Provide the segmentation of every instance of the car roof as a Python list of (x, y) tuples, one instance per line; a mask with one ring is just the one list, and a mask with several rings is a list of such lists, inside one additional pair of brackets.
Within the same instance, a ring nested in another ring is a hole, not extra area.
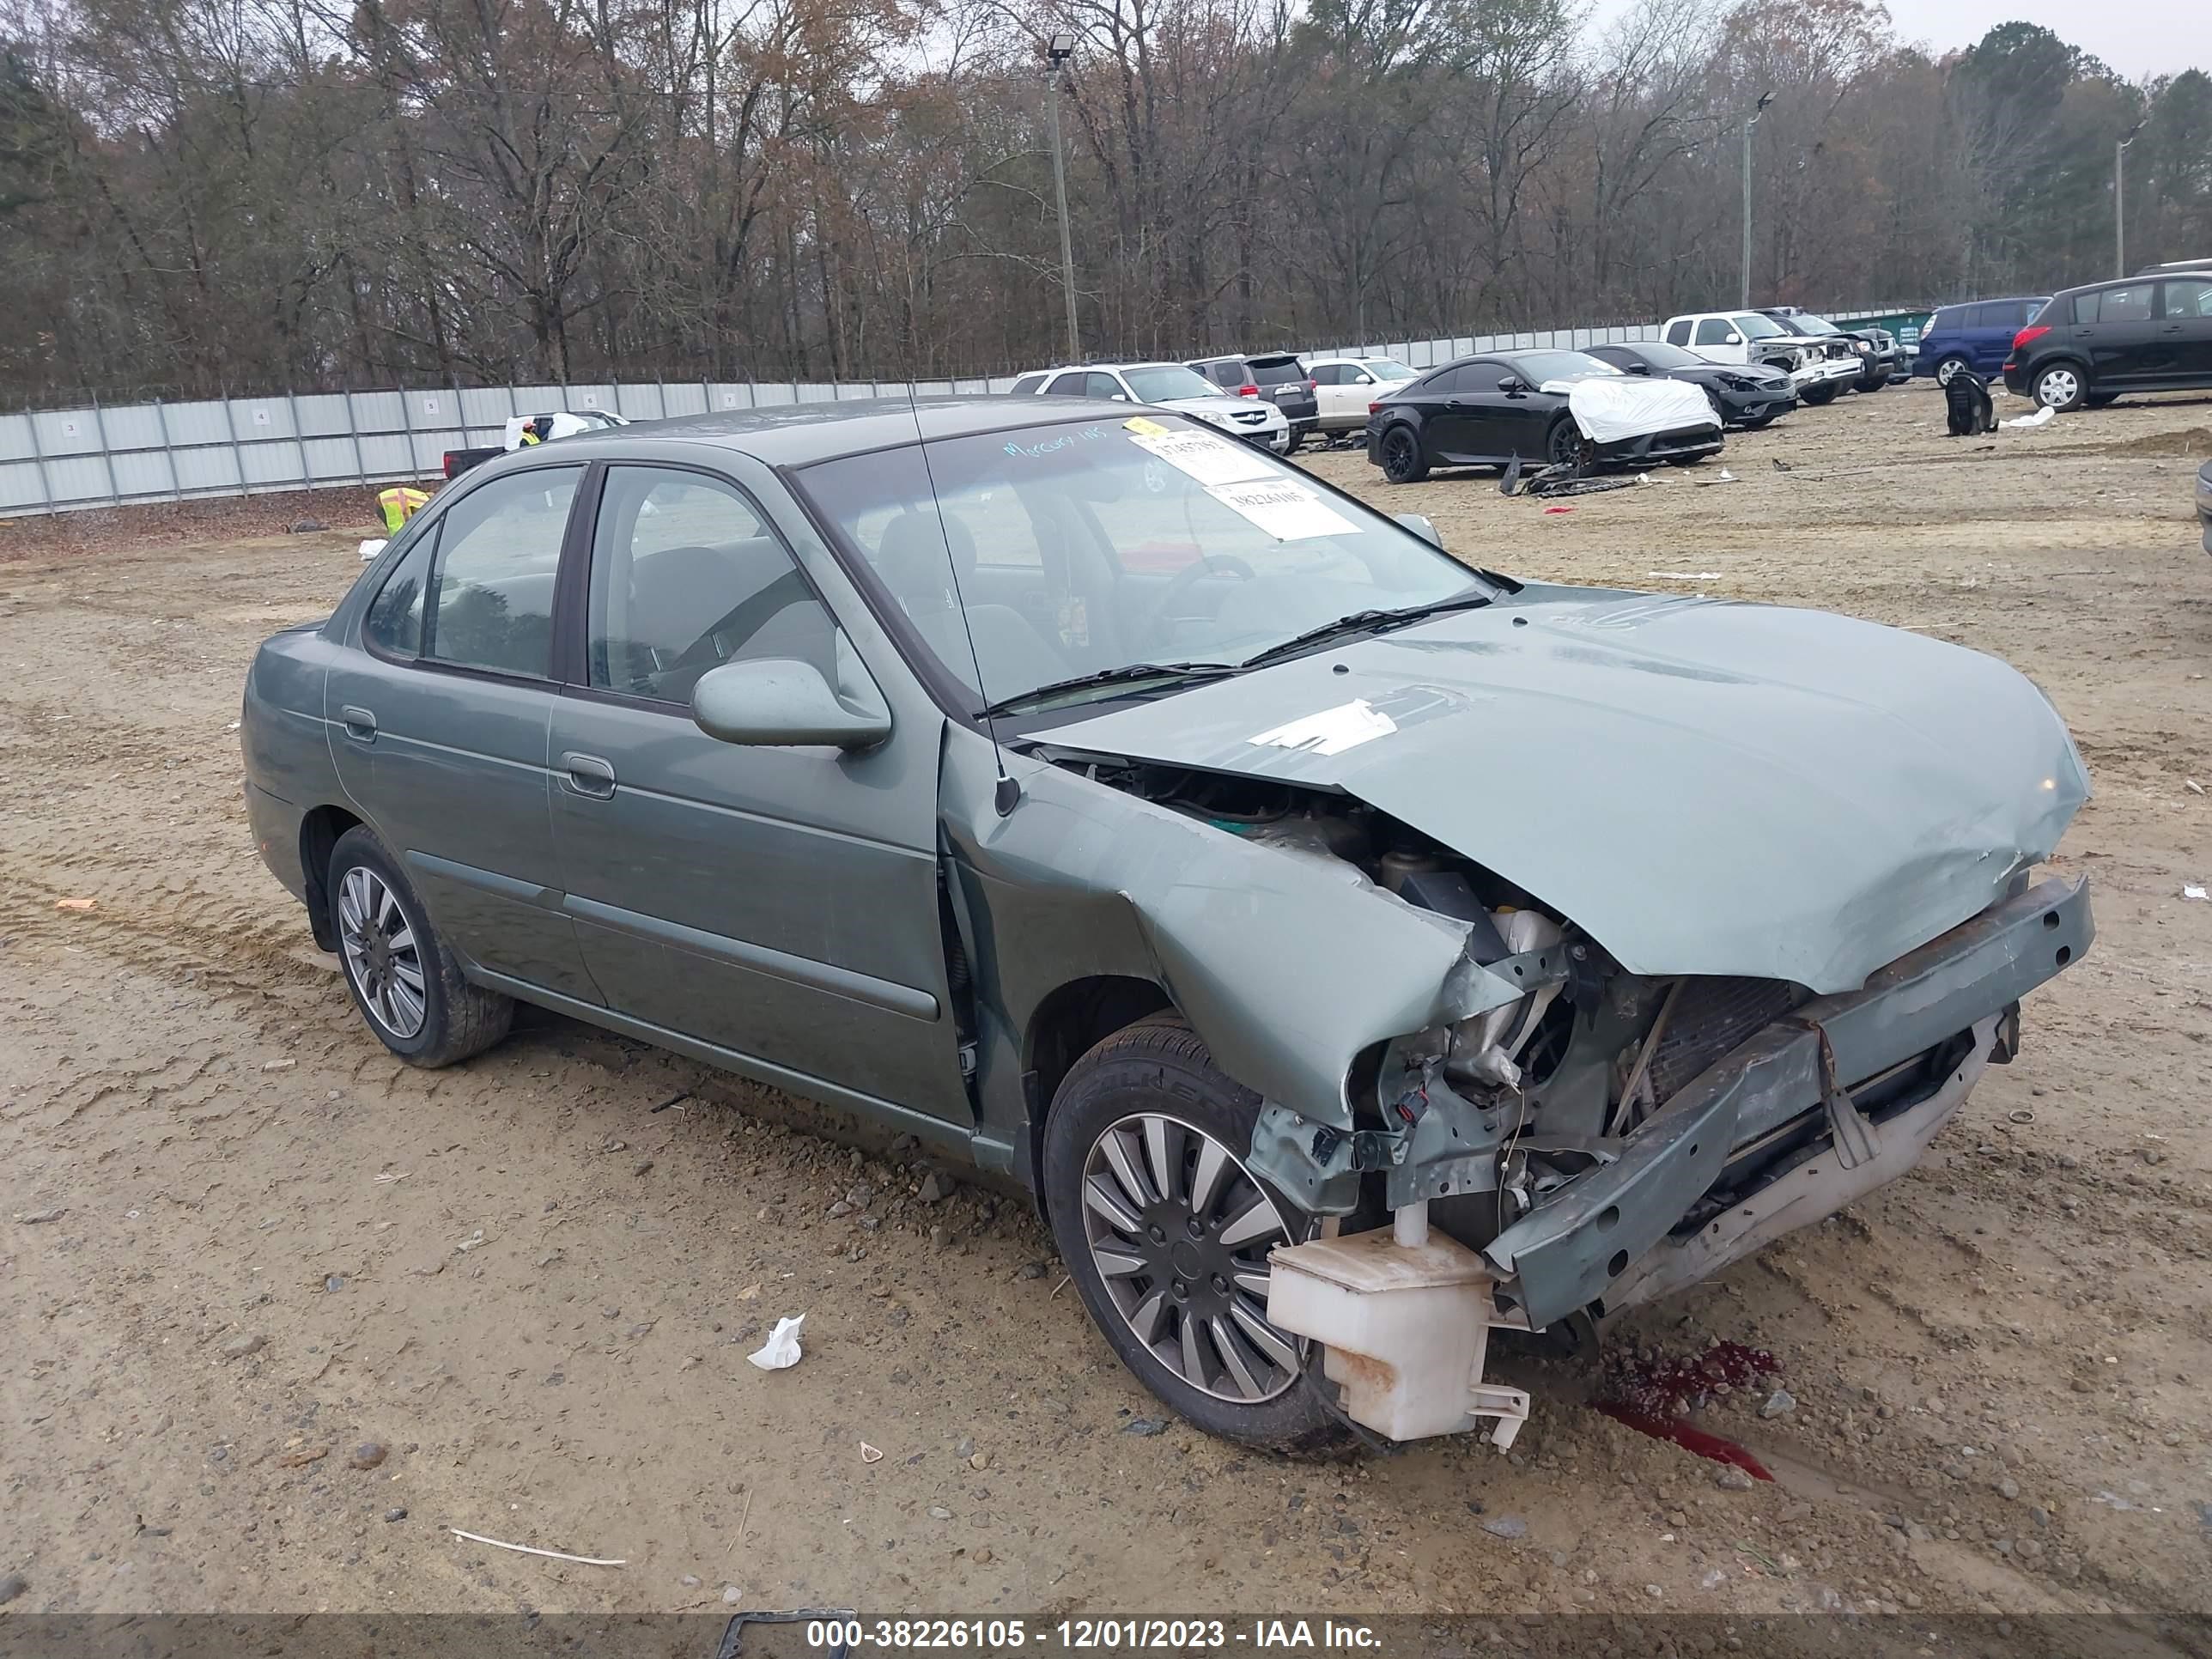
[(2195, 269), (2164, 270), (2138, 272), (2131, 276), (2075, 285), (2054, 291), (2053, 298), (2069, 296), (2076, 294), (2133, 286), (2163, 277), (2210, 274), (2203, 266)]
[(1042, 401), (1033, 396), (995, 395), (872, 398), (797, 404), (641, 422), (559, 440), (562, 456), (617, 458), (657, 443), (694, 444), (744, 453), (773, 467), (801, 467), (823, 460), (911, 444), (918, 435), (931, 441), (1080, 419), (1083, 410), (1126, 418), (1133, 405), (1112, 400), (1064, 398)]

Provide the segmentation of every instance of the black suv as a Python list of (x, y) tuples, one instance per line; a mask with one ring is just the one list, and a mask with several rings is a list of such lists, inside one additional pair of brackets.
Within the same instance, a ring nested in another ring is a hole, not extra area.
[(1289, 424), (1290, 434), (1286, 453), (1295, 453), (1306, 437), (1315, 432), (1319, 423), (1319, 409), (1314, 382), (1301, 361), (1293, 354), (1279, 353), (1255, 356), (1227, 356), (1190, 362), (1188, 365), (1231, 394), (1262, 398), (1275, 404)]
[(2007, 390), (2060, 411), (2103, 407), (2126, 392), (2212, 387), (2212, 270), (2107, 281), (2061, 291), (2017, 334), (2002, 370)]

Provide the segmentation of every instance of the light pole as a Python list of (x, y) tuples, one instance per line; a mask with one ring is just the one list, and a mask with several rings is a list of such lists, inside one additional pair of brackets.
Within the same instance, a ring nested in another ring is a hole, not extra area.
[(2124, 246), (2124, 154), (2147, 123), (2140, 119), (2116, 143), (2114, 181), (2116, 276), (2127, 276)]
[(1774, 94), (1771, 90), (1762, 94), (1743, 126), (1741, 165), (1742, 191), (1741, 286), (1741, 307), (1748, 310), (1752, 297), (1752, 131), (1764, 111), (1772, 102)]
[(1066, 64), (1075, 49), (1076, 39), (1073, 33), (1056, 33), (1050, 37), (1048, 46), (1051, 131), (1069, 362), (1080, 361), (1073, 270), (1060, 118), (1060, 86)]

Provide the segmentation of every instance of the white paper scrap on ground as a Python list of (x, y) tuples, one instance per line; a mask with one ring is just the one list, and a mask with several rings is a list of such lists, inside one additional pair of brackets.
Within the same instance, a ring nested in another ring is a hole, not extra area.
[(1356, 532), (1357, 527), (1332, 508), (1320, 495), (1291, 480), (1270, 479), (1265, 481), (1207, 486), (1210, 495), (1278, 540), (1292, 541)]
[(1360, 698), (1256, 734), (1248, 740), (1252, 745), (1302, 749), (1323, 756), (1333, 756), (1398, 730), (1393, 719)]
[(1269, 477), (1273, 469), (1254, 447), (1197, 431), (1170, 430), (1158, 434), (1128, 434), (1128, 441), (1205, 485), (1227, 484)]
[(781, 1318), (761, 1348), (746, 1356), (750, 1364), (765, 1371), (786, 1369), (796, 1364), (802, 1356), (799, 1341), (799, 1330), (805, 1315)]
[(2056, 416), (2057, 411), (2052, 406), (2044, 405), (2031, 414), (2006, 420), (2002, 424), (2008, 428), (2033, 428), (2046, 424)]
[(1724, 573), (1717, 572), (1654, 571), (1646, 573), (1649, 579), (1659, 579), (1702, 581), (1721, 579)]

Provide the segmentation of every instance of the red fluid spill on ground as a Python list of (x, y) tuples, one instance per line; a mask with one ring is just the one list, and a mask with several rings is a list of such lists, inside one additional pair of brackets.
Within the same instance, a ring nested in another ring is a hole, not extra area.
[(1605, 1393), (1594, 1402), (1597, 1409), (1639, 1431), (1677, 1445), (1711, 1461), (1733, 1465), (1758, 1480), (1772, 1480), (1772, 1474), (1743, 1446), (1691, 1425), (1684, 1415), (1707, 1404), (1719, 1387), (1741, 1390), (1778, 1373), (1779, 1367), (1769, 1352), (1724, 1341), (1691, 1357), (1663, 1356), (1649, 1359), (1627, 1355), (1608, 1366), (1610, 1376)]

